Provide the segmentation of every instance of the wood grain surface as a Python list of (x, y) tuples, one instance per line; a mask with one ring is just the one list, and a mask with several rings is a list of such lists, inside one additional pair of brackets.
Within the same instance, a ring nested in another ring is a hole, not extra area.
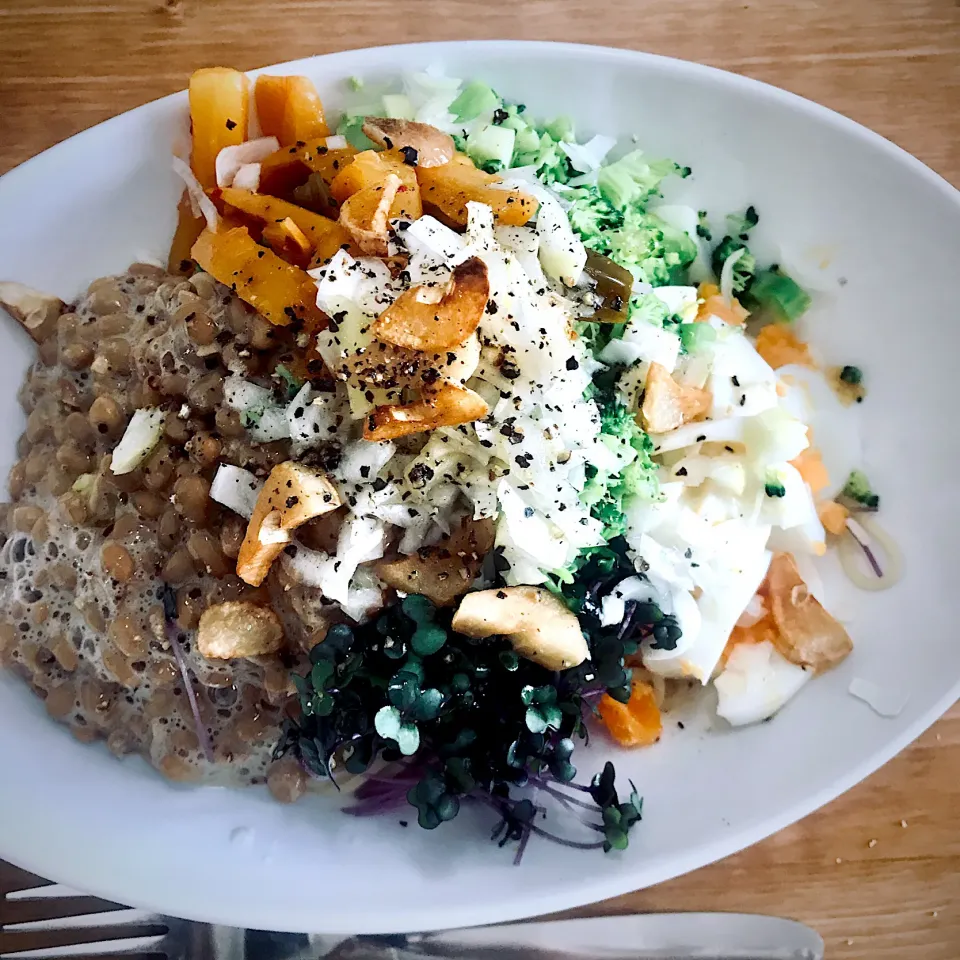
[[(410, 0), (402, 5), (384, 0), (46, 0), (0, 0), (0, 173), (102, 119), (182, 88), (193, 68), (218, 62), (244, 69), (318, 53), (386, 43), (463, 38), (555, 39), (628, 47), (703, 62), (776, 84), (836, 109), (892, 139), (960, 187), (960, 5), (954, 0), (485, 0)], [(849, 960), (958, 960), (960, 956), (960, 707), (955, 709), (880, 772), (821, 811), (751, 849), (685, 877), (578, 912), (582, 915), (643, 910), (739, 910), (792, 916), (816, 927), (828, 942), (828, 957)]]

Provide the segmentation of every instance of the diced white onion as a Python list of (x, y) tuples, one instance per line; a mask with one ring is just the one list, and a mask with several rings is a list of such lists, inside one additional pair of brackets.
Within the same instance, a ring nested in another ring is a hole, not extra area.
[(165, 415), (160, 408), (142, 408), (135, 411), (119, 443), (113, 451), (111, 462), (111, 470), (116, 476), (132, 472), (148, 457), (161, 438)]
[(280, 144), (276, 137), (271, 136), (248, 141), (237, 145), (233, 145), (222, 148), (218, 153), (215, 163), (217, 186), (221, 188), (235, 186), (235, 178), (240, 170), (246, 165), (258, 164), (280, 148)]
[(236, 466), (221, 463), (213, 479), (210, 489), (210, 497), (214, 500), (248, 520), (252, 516), (262, 484), (252, 472)]

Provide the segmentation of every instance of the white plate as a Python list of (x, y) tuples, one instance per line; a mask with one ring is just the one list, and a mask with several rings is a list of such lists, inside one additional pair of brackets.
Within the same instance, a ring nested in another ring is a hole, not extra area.
[[(957, 256), (960, 249), (960, 193), (897, 147), (835, 113), (762, 84), (704, 67), (631, 52), (545, 43), (448, 43), (348, 52), (274, 68), (311, 76), (332, 108), (349, 75), (385, 75), (438, 63), (457, 76), (482, 78), (538, 116), (569, 113), (585, 133), (639, 134), (644, 149), (692, 165), (694, 177), (671, 194), (721, 216), (752, 201), (762, 214), (757, 239), (760, 255), (785, 259), (823, 292), (811, 321), (815, 343), (827, 361), (861, 363), (871, 388), (863, 412), (867, 470), (883, 496), (883, 520), (906, 554), (906, 576), (891, 593), (854, 597), (856, 651), (839, 669), (812, 683), (773, 722), (734, 732), (671, 729), (657, 748), (615, 757), (645, 796), (645, 815), (624, 855), (574, 852), (543, 842), (531, 842), (521, 868), (511, 867), (512, 853), (486, 841), (489, 817), (467, 813), (434, 833), (397, 826), (409, 813), (359, 823), (318, 799), (286, 809), (258, 790), (184, 789), (167, 783), (138, 761), (119, 763), (102, 749), (80, 746), (13, 677), (0, 677), (0, 855), (45, 875), (110, 898), (194, 918), (249, 927), (355, 933), (471, 925), (560, 910), (662, 881), (752, 844), (836, 797), (902, 749), (955, 700), (960, 676), (960, 592), (956, 587), (958, 429), (948, 416), (958, 375)], [(169, 165), (171, 143), (184, 131), (187, 98), (181, 93), (115, 118), (48, 151), (0, 179), (0, 274), (71, 298), (95, 277), (124, 268), (137, 257), (165, 255), (179, 189)], [(14, 395), (32, 351), (24, 337), (12, 331), (0, 359), (2, 469), (8, 466), (23, 422)], [(855, 675), (910, 696), (898, 718), (883, 719), (846, 692)], [(594, 772), (611, 751), (598, 736), (592, 751), (579, 754), (581, 776)]]

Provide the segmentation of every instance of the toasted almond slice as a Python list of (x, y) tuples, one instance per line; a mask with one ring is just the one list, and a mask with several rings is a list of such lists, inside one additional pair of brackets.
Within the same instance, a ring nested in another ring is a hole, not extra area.
[(419, 122), (400, 119), (375, 117), (366, 117), (362, 130), (365, 135), (375, 143), (384, 148), (402, 150), (412, 148), (416, 153), (410, 155), (412, 165), (427, 168), (448, 164), (455, 154), (455, 145), (452, 137), (433, 126)]
[(273, 468), (258, 498), (258, 508), (262, 499), (266, 499), (267, 511), (278, 511), (280, 515), (279, 527), (284, 530), (295, 529), (310, 520), (337, 509), (341, 502), (337, 488), (323, 472), (294, 461), (287, 461)]
[(57, 297), (45, 294), (17, 282), (0, 282), (0, 305), (10, 313), (24, 328), (37, 343), (41, 342), (55, 331), (58, 319), (64, 307), (63, 302)]
[(434, 393), (427, 398), (407, 405), (387, 405), (378, 407), (367, 417), (363, 434), (365, 439), (377, 441), (387, 440), (435, 429), (441, 426), (452, 426), (486, 417), (489, 411), (486, 402), (472, 390), (446, 382)]
[(663, 366), (651, 361), (644, 388), (644, 395), (641, 411), (641, 419), (644, 429), (651, 433), (664, 433), (705, 415), (709, 411), (712, 397), (710, 391), (677, 383)]
[(253, 657), (276, 653), (283, 645), (283, 630), (276, 614), (269, 608), (246, 601), (229, 601), (212, 606), (205, 610), (201, 616), (197, 636), (197, 645), (201, 654), (208, 659), (227, 659)]
[(781, 654), (793, 663), (821, 672), (840, 663), (853, 649), (852, 641), (844, 627), (812, 596), (798, 571), (793, 557), (788, 553), (774, 555), (764, 587), (772, 616), (777, 628), (774, 643)]
[(464, 597), (452, 620), (452, 629), (467, 636), (479, 639), (502, 634), (509, 639), (516, 653), (551, 670), (564, 670), (578, 665), (588, 658), (589, 650), (576, 616), (564, 602), (543, 588), (531, 586), (514, 586), (469, 593)]
[(261, 489), (238, 556), (237, 575), (250, 585), (259, 586), (266, 577), (273, 562), (291, 540), (290, 531), (313, 519), (340, 507), (340, 499), (336, 488), (325, 474), (304, 465), (289, 461), (275, 466)]
[(494, 522), (489, 519), (474, 520), (466, 518), (459, 528), (433, 546), (423, 547), (411, 556), (379, 561), (376, 566), (377, 575), (388, 585), (400, 591), (425, 595), (438, 606), (448, 606), (468, 591), (494, 541)]
[(245, 582), (254, 586), (259, 586), (267, 576), (272, 564), (292, 539), (289, 532), (281, 529), (279, 525), (280, 515), (278, 511), (272, 511), (261, 518), (256, 526), (257, 513), (251, 520), (239, 552), (237, 562), (237, 575)]
[(381, 184), (364, 188), (348, 198), (340, 208), (339, 223), (348, 230), (362, 251), (370, 256), (387, 257), (389, 253), (388, 238), (388, 214), (402, 182), (396, 174), (389, 173)]
[(376, 319), (371, 329), (373, 336), (382, 341), (420, 351), (446, 350), (461, 344), (475, 332), (480, 323), (489, 298), (489, 283), (486, 265), (478, 258), (472, 257), (456, 267), (445, 291), (435, 287), (416, 286), (406, 291)]

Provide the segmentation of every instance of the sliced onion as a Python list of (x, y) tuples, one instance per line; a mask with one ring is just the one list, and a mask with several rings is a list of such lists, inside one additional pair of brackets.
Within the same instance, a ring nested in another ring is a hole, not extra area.
[(255, 192), (259, 189), (261, 168), (261, 163), (249, 163), (241, 166), (234, 177), (233, 183), (233, 187), (250, 191)]
[(725, 302), (728, 306), (732, 306), (733, 296), (734, 268), (736, 264), (747, 252), (746, 248), (742, 247), (729, 255), (724, 262), (720, 276), (720, 292)]
[[(889, 589), (901, 579), (903, 566), (902, 554), (893, 539), (874, 521), (869, 521), (862, 515), (859, 519), (847, 518), (847, 535), (841, 538), (839, 544), (839, 555), (844, 571), (852, 582), (861, 589), (876, 591)], [(870, 565), (871, 573), (866, 573), (863, 569), (864, 557)], [(877, 557), (877, 546), (883, 553)]]
[(213, 232), (218, 230), (219, 217), (216, 207), (204, 191), (189, 165), (184, 160), (177, 156), (172, 156), (172, 163), (173, 169), (184, 181), (194, 217), (204, 216), (209, 229)]
[(271, 136), (248, 141), (237, 145), (228, 146), (221, 149), (218, 154), (215, 162), (217, 186), (223, 188), (235, 185), (235, 178), (240, 170), (246, 165), (258, 164), (272, 154), (279, 150), (280, 146), (277, 137)]
[(333, 135), (326, 138), (325, 143), (326, 150), (337, 150), (347, 148), (348, 142), (345, 136), (339, 135)]

